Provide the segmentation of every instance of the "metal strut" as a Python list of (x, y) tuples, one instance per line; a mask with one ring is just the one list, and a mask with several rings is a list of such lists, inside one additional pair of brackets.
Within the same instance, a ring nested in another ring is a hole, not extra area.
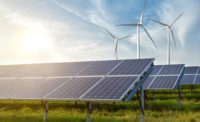
[(144, 115), (144, 109), (141, 102), (140, 98), (138, 94), (138, 91), (136, 94), (139, 101), (140, 109), (143, 115)]
[(91, 110), (91, 102), (86, 102), (87, 107), (88, 111), (87, 118), (87, 122), (90, 122), (90, 118)]
[(44, 102), (43, 106), (44, 104), (44, 118), (43, 119), (44, 121), (47, 120), (48, 112), (48, 101), (44, 101), (43, 104)]

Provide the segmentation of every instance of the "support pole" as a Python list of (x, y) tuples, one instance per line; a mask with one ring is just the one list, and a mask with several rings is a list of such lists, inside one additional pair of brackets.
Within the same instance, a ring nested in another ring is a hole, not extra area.
[(141, 103), (141, 104), (143, 112), (141, 112), (141, 122), (144, 122), (144, 91), (142, 86), (140, 89), (140, 93), (141, 97), (140, 95), (141, 99), (140, 97)]
[[(139, 98), (138, 92), (137, 95), (139, 102), (141, 114), (141, 122), (144, 122), (144, 109), (142, 103), (143, 100), (141, 98), (142, 98), (142, 94), (139, 95), (141, 95)], [(139, 92), (141, 93), (141, 91)]]
[(48, 112), (48, 101), (45, 101), (44, 104), (44, 118), (43, 119), (44, 121), (47, 120)]
[(78, 105), (78, 102), (76, 100), (75, 102), (75, 107), (79, 106)]
[(178, 108), (181, 109), (181, 86), (179, 84), (178, 89), (179, 98), (178, 101)]
[(87, 118), (87, 122), (90, 122), (90, 118), (91, 110), (91, 102), (86, 102), (86, 103), (88, 110)]

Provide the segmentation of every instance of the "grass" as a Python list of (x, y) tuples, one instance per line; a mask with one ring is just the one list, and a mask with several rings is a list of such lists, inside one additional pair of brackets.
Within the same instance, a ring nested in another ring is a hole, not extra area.
[[(178, 92), (170, 91), (160, 91), (162, 90), (154, 91), (148, 91), (145, 101), (145, 122), (161, 122), (159, 121), (167, 122), (196, 122), (200, 121), (200, 86), (196, 86), (192, 89), (188, 86), (184, 86), (181, 91), (182, 101), (181, 99), (182, 107), (180, 111), (178, 108)], [(100, 122), (125, 122), (140, 121), (140, 112), (138, 100), (134, 96), (133, 100), (128, 103), (122, 102), (117, 102), (113, 107), (113, 103), (109, 102), (92, 102), (92, 110), (91, 121)], [(41, 101), (22, 101), (2, 100), (0, 103), (0, 122), (42, 122), (44, 113), (42, 108)], [(85, 122), (87, 115), (87, 111), (85, 102), (78, 102), (78, 106), (75, 106), (74, 102), (56, 101), (49, 101), (49, 109), (47, 122)]]

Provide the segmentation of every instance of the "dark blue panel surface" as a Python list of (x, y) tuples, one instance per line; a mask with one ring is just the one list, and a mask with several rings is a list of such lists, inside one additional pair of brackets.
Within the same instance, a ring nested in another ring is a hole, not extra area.
[(39, 76), (53, 77), (54, 76), (73, 76), (75, 75), (82, 70), (84, 70), (84, 68), (86, 68), (93, 62), (69, 62), (65, 63), (52, 63), (40, 64), (40, 67), (34, 70), (30, 70), (32, 71), (26, 73), (25, 75), (26, 77)]
[(136, 82), (137, 77), (108, 77), (103, 80), (89, 92), (81, 99), (96, 99), (113, 100), (111, 99), (119, 100), (122, 96), (127, 91), (130, 86)]
[(186, 84), (184, 85), (189, 84), (193, 84), (195, 77), (195, 75), (184, 75), (181, 81), (181, 84)]
[(141, 74), (144, 70), (145, 68), (149, 68), (147, 67), (151, 65), (148, 65), (154, 60), (152, 59), (138, 59), (134, 60), (126, 60), (118, 67), (112, 72), (111, 71), (110, 75), (137, 75)]
[(148, 89), (149, 84), (151, 83), (154, 78), (154, 76), (151, 76), (147, 77), (148, 78), (144, 81), (143, 85), (143, 89)]
[[(1, 77), (21, 77), (25, 76), (25, 74), (34, 70), (40, 67), (40, 64), (25, 64), (21, 65), (14, 65), (12, 66), (16, 68), (13, 68), (13, 69), (6, 72), (2, 74), (1, 73)], [(0, 68), (1, 70), (1, 66)]]
[(155, 80), (150, 87), (150, 89), (173, 89), (177, 80), (178, 76), (157, 76)]
[(198, 69), (198, 67), (185, 67), (184, 75), (185, 74), (196, 74)]
[(199, 66), (198, 74), (200, 74), (200, 68)]
[(160, 73), (158, 74), (161, 75), (178, 75), (182, 72), (184, 65), (180, 64), (176, 65), (164, 65), (164, 66)]
[(48, 78), (50, 79), (45, 79), (39, 83), (39, 85), (35, 83), (36, 84), (32, 84), (37, 86), (30, 88), (32, 89), (26, 90), (22, 90), (18, 91), (16, 96), (14, 97), (18, 98), (31, 99), (29, 98), (36, 99), (41, 99), (46, 95), (52, 91), (56, 88), (61, 85), (69, 79), (63, 78)]
[(77, 99), (85, 92), (97, 82), (102, 78), (99, 77), (85, 77), (81, 78), (75, 78), (71, 80), (67, 81), (68, 82), (61, 87), (55, 91), (50, 94), (51, 95), (46, 96), (47, 99)]
[(159, 72), (163, 65), (154, 65), (153, 68), (153, 70), (150, 75), (157, 75), (158, 71)]
[(200, 84), (200, 75), (197, 75), (197, 77), (195, 83), (196, 84)]
[[(2, 83), (6, 81), (9, 81), (9, 84), (5, 85), (4, 87), (0, 89), (0, 95), (1, 99), (3, 96), (3, 98), (12, 99), (22, 99), (27, 96), (23, 94), (25, 94), (33, 92), (34, 94), (34, 89), (35, 89), (41, 86), (43, 82), (43, 79), (15, 79), (11, 80), (5, 80), (1, 81)], [(23, 96), (25, 97), (22, 97)]]
[(115, 60), (113, 61), (98, 61), (91, 64), (88, 68), (83, 71), (79, 73), (78, 74), (78, 75), (83, 76), (99, 75), (105, 75), (110, 71), (119, 63), (120, 63), (120, 60)]

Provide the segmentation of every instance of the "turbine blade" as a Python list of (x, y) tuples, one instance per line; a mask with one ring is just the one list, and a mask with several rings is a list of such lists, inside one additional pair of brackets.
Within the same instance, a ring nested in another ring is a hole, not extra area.
[(118, 24), (120, 25), (115, 25), (118, 26), (138, 26), (138, 24)]
[(116, 37), (110, 32), (105, 28), (103, 29), (114, 39), (116, 39)]
[(184, 13), (184, 12), (178, 16), (170, 25), (170, 26), (176, 22)]
[(161, 22), (151, 19), (150, 20), (154, 22), (155, 22), (164, 26), (169, 26), (166, 24)]
[(132, 37), (132, 34), (131, 36), (127, 36), (119, 38), (118, 40), (121, 40), (127, 38)]
[(173, 30), (170, 28), (173, 39), (176, 49), (177, 47), (174, 35)]
[(144, 7), (141, 14), (140, 19), (140, 24), (142, 24), (144, 13), (146, 6), (146, 0), (145, 0), (144, 5)]
[(156, 48), (157, 49), (158, 49), (155, 43), (148, 32), (142, 24), (142, 27), (148, 36), (149, 37)]

